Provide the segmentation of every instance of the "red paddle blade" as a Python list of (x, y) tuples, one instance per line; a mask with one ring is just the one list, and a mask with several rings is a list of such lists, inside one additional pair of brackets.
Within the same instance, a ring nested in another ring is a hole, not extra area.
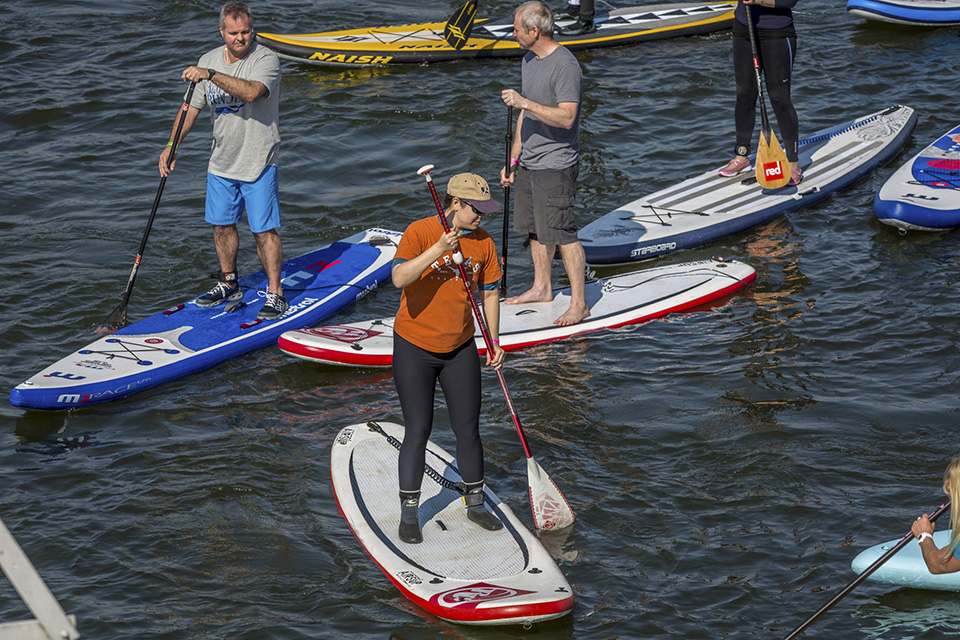
[(571, 526), (575, 519), (573, 512), (561, 492), (534, 459), (531, 457), (527, 459), (528, 486), (535, 526), (537, 530), (547, 530), (560, 529)]

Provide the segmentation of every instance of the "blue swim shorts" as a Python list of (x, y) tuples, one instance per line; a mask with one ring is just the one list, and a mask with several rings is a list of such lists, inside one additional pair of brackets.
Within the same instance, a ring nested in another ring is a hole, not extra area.
[(280, 227), (278, 173), (277, 166), (268, 166), (254, 182), (248, 182), (225, 178), (208, 173), (205, 213), (205, 222), (220, 226), (227, 226), (239, 222), (245, 209), (249, 226), (252, 232), (259, 233)]

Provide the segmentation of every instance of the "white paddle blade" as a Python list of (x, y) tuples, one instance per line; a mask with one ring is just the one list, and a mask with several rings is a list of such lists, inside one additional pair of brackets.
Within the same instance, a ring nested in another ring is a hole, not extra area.
[(575, 517), (571, 509), (561, 492), (534, 459), (531, 457), (527, 459), (528, 487), (536, 530), (549, 530), (560, 529), (571, 526), (574, 522)]

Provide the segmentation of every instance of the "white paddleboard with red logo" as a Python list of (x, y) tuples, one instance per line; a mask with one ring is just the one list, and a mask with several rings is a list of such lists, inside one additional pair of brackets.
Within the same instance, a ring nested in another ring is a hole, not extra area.
[(331, 474), (334, 493), (341, 512), (364, 549), (397, 588), (415, 604), (441, 619), (472, 625), (530, 624), (561, 617), (571, 612), (575, 599), (570, 585), (542, 544), (489, 488), (485, 488), (485, 505), (505, 525), (500, 531), (488, 531), (469, 521), (457, 485), (461, 480), (452, 457), (429, 441), (421, 494), (420, 519), (423, 541), (418, 544), (404, 544), (398, 537), (400, 507), (397, 473), (398, 452), (404, 431), (401, 425), (383, 422), (352, 425), (341, 429), (331, 449)]
[[(501, 305), (499, 334), (501, 347), (509, 352), (586, 333), (638, 323), (702, 305), (739, 290), (757, 277), (753, 268), (740, 262), (715, 259), (691, 262), (647, 269), (586, 282), (585, 296), (591, 314), (585, 321), (573, 326), (559, 327), (552, 323), (569, 307), (569, 287), (554, 291), (554, 300), (548, 303)], [(374, 367), (392, 365), (393, 317), (346, 324), (284, 332), (277, 343), (282, 350), (301, 359), (328, 364)], [(475, 338), (480, 354), (487, 352), (479, 332)]]
[(758, 183), (753, 169), (732, 177), (719, 177), (718, 170), (726, 160), (719, 161), (709, 171), (629, 203), (595, 220), (580, 230), (579, 235), (588, 263), (594, 265), (622, 264), (654, 258), (678, 251), (699, 246), (754, 228), (790, 211), (811, 205), (851, 185), (894, 157), (908, 140), (918, 118), (912, 108), (896, 105), (884, 110), (819, 131), (799, 141), (799, 160), (804, 178), (799, 185), (764, 190)]

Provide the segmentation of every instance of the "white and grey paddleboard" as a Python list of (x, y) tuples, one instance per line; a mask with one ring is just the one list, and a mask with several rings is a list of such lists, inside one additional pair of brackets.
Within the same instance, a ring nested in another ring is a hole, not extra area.
[(485, 505), (505, 526), (497, 531), (488, 531), (469, 521), (457, 485), (461, 480), (452, 457), (432, 442), (428, 443), (425, 473), (421, 490), (420, 522), (424, 541), (418, 544), (405, 544), (398, 536), (400, 506), (397, 473), (398, 450), (403, 437), (403, 427), (394, 423), (370, 423), (347, 426), (340, 431), (331, 450), (331, 475), (334, 494), (347, 523), (367, 553), (405, 597), (428, 612), (448, 621), (476, 625), (530, 624), (564, 616), (573, 609), (574, 595), (568, 582), (541, 543), (489, 488), (485, 488)]
[[(740, 262), (715, 259), (651, 268), (586, 282), (585, 295), (591, 316), (579, 324), (562, 327), (552, 324), (570, 305), (569, 287), (554, 291), (552, 302), (515, 305), (501, 304), (499, 339), (502, 349), (513, 351), (586, 333), (638, 323), (695, 307), (732, 293), (750, 284), (757, 277), (753, 268)], [(301, 359), (328, 364), (372, 367), (392, 365), (393, 317), (284, 332), (277, 342), (283, 351)], [(479, 331), (474, 338), (482, 355), (487, 350)]]
[(726, 178), (719, 176), (717, 167), (697, 176), (629, 203), (586, 225), (579, 234), (589, 265), (612, 265), (644, 260), (703, 245), (757, 226), (787, 212), (819, 202), (831, 194), (849, 186), (892, 158), (907, 140), (918, 118), (912, 108), (898, 105), (835, 127), (822, 130), (799, 143), (799, 158), (804, 177), (800, 185), (771, 190), (760, 188), (752, 171)]

